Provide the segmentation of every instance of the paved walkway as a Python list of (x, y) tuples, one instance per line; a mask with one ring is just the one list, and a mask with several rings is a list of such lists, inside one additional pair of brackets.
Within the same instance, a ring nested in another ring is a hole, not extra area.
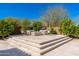
[(28, 54), (12, 46), (7, 43), (6, 41), (0, 40), (0, 56), (30, 56), (30, 54)]
[(79, 39), (75, 39), (59, 47), (54, 50), (51, 51), (44, 55), (47, 56), (79, 56)]

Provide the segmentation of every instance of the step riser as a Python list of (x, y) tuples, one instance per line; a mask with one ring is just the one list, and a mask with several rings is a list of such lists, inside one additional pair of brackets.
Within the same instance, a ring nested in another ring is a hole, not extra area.
[(42, 49), (43, 49), (56, 44), (65, 40), (69, 39), (70, 38), (67, 38), (60, 40), (60, 38), (58, 42), (57, 40), (54, 42), (50, 42), (50, 44), (45, 44), (39, 48)]
[(40, 55), (43, 55), (48, 52), (55, 49), (60, 46), (72, 40), (72, 39), (69, 40), (64, 42), (51, 48), (47, 50), (41, 52)]
[(65, 38), (66, 37), (63, 37), (59, 38), (48, 41), (40, 43), (40, 45), (46, 44), (51, 42), (54, 41), (55, 41), (59, 39)]

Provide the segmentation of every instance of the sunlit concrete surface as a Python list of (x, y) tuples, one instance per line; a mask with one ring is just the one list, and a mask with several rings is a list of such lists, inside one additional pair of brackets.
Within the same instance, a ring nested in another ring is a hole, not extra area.
[(39, 44), (40, 43), (48, 41), (59, 38), (64, 37), (66, 36), (64, 35), (43, 35), (37, 36), (33, 36), (21, 35), (16, 35), (18, 36), (13, 36), (10, 38), (8, 39), (14, 39), (18, 40), (23, 39), (34, 42)]
[[(79, 52), (78, 52), (79, 51), (79, 39), (73, 39), (73, 40), (65, 44), (63, 44), (63, 45), (53, 50), (52, 50), (42, 56), (79, 56)], [(20, 50), (20, 49), (16, 48), (13, 45), (11, 45), (8, 42), (6, 42), (7, 40), (5, 41), (5, 40), (0, 40), (0, 56), (31, 56), (32, 55), (27, 53), (29, 51), (25, 52), (23, 50)], [(52, 37), (51, 36), (42, 36), (40, 37), (40, 36), (16, 36), (16, 38), (21, 38), (21, 39), (24, 39), (24, 38), (30, 40), (30, 39), (36, 39), (37, 40), (40, 41), (40, 42), (37, 43), (40, 43), (48, 40), (49, 37), (49, 41), (52, 38), (52, 39), (55, 38), (56, 36), (52, 36)], [(15, 37), (14, 35), (12, 38)], [(59, 36), (57, 36), (58, 38)], [(36, 41), (33, 41), (36, 42)], [(45, 38), (47, 38), (45, 39)], [(37, 38), (37, 39), (36, 38)], [(42, 38), (42, 39), (41, 39)], [(20, 39), (19, 40), (20, 40)], [(40, 39), (41, 39), (41, 40)], [(44, 40), (43, 40), (44, 39)], [(47, 40), (46, 39), (47, 39)], [(41, 40), (42, 40), (42, 41)], [(28, 48), (28, 47), (27, 48)]]
[[(8, 39), (8, 42), (12, 45), (18, 48), (23, 50), (24, 51), (28, 52), (28, 50), (30, 54), (31, 53), (33, 55), (38, 55), (36, 56), (40, 55), (44, 55), (46, 53), (50, 53), (46, 51), (49, 51), (54, 50), (56, 48), (64, 44), (67, 44), (63, 42), (66, 42), (72, 40), (72, 38), (67, 37), (63, 35), (48, 35), (34, 36), (29, 36), (25, 35), (21, 36), (23, 35), (19, 35), (17, 36), (13, 36)], [(59, 40), (59, 38), (60, 38), (60, 39)], [(56, 44), (56, 42), (57, 42), (57, 43)], [(41, 44), (40, 45), (40, 43), (41, 43)]]
[(20, 50), (19, 49), (12, 46), (5, 41), (1, 40), (0, 41), (0, 56), (29, 56), (31, 55)]
[(73, 40), (57, 48), (56, 49), (49, 52), (44, 55), (47, 56), (79, 56), (79, 39), (73, 39)]

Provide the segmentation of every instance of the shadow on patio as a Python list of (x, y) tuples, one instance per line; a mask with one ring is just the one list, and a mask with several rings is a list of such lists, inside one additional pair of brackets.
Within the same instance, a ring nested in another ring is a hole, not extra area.
[(31, 54), (26, 53), (22, 51), (19, 49), (15, 48), (11, 48), (11, 49), (4, 50), (0, 50), (0, 56), (31, 56)]

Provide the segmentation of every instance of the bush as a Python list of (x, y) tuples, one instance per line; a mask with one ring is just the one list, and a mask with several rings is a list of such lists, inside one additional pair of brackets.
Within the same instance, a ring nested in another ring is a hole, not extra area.
[(76, 33), (75, 35), (76, 30), (76, 26), (72, 25), (68, 27), (66, 31), (66, 34), (71, 37), (75, 37)]
[(35, 31), (39, 31), (42, 27), (43, 26), (42, 22), (38, 21), (34, 21), (36, 22), (33, 22), (32, 26), (33, 24), (33, 30)]
[(18, 19), (10, 17), (6, 18), (3, 20), (8, 23), (12, 26), (11, 34), (20, 34), (21, 33), (20, 28), (21, 28), (20, 21)]
[(75, 33), (75, 37), (78, 38), (79, 38), (79, 24), (77, 27), (76, 25)]
[(19, 24), (18, 20), (11, 18), (6, 18), (2, 20), (0, 20), (0, 38), (1, 36), (3, 40), (5, 36), (6, 37), (12, 34), (19, 33), (20, 31), (19, 27), (20, 25), (19, 26), (20, 22)]
[(62, 21), (61, 20), (60, 27), (60, 32), (70, 37), (77, 38), (79, 38), (79, 25), (75, 26), (77, 25), (73, 24), (73, 22), (71, 20), (65, 19)]
[(1, 20), (0, 23), (0, 36), (4, 39), (5, 36), (8, 36), (12, 33), (13, 27), (11, 24), (12, 23), (7, 22), (3, 20)]
[(65, 18), (65, 19), (60, 22), (60, 32), (71, 37), (74, 37), (75, 35), (75, 33), (76, 29), (75, 31), (76, 27), (70, 19)]

